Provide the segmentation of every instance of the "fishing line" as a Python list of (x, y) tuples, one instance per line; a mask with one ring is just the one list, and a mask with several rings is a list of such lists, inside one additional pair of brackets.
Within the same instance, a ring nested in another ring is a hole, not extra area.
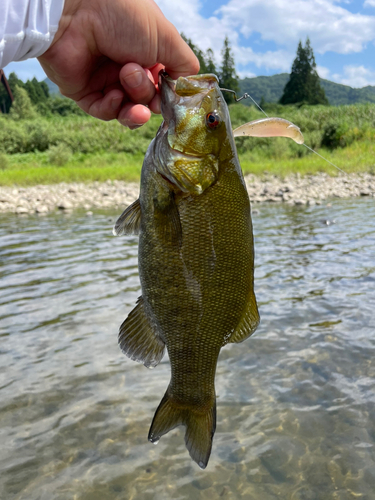
[(338, 167), (327, 159), (325, 158), (317, 152), (308, 146), (304, 143), (303, 142), (303, 146), (304, 146), (312, 152), (318, 156), (323, 159), (331, 165), (346, 175), (348, 175), (347, 173)]
[[(238, 99), (234, 90), (221, 88), (220, 90), (223, 91), (229, 92), (234, 94), (235, 101), (238, 102), (244, 99), (250, 98), (253, 102), (264, 115), (268, 118), (270, 117), (267, 114), (260, 106), (252, 97), (249, 93), (245, 93), (239, 98)], [(348, 174), (330, 161), (305, 144), (304, 142), (302, 145), (322, 159), (334, 167), (345, 175), (349, 175)]]

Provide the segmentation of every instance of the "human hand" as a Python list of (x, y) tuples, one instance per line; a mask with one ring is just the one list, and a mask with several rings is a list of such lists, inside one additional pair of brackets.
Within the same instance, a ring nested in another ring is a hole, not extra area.
[(152, 112), (160, 113), (160, 99), (156, 89), (160, 68), (165, 68), (172, 78), (194, 74), (199, 70), (198, 60), (172, 24), (167, 20), (153, 0), (65, 0), (64, 10), (53, 43), (45, 53), (38, 58), (48, 77), (58, 85), (62, 94), (76, 101), (83, 110), (93, 116), (105, 120), (118, 119), (120, 123), (131, 128), (137, 128), (148, 121)]

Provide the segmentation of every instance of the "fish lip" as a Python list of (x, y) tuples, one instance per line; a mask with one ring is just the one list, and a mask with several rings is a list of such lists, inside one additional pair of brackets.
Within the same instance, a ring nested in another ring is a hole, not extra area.
[(158, 81), (160, 87), (164, 81), (165, 82), (172, 88), (170, 89), (174, 90), (175, 89), (176, 81), (171, 78), (165, 70), (161, 70), (159, 73), (159, 76)]
[(173, 80), (163, 69), (159, 73), (158, 81), (158, 85), (161, 97), (161, 110), (164, 120), (168, 126), (170, 121), (173, 117), (173, 110), (174, 106), (178, 103), (180, 99), (175, 92), (176, 84), (176, 80)]

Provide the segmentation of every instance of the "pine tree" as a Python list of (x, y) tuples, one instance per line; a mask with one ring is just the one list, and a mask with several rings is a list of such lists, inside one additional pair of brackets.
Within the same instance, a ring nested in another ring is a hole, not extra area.
[(9, 75), (8, 79), (8, 83), (14, 95), (17, 86), (18, 87), (24, 88), (24, 82), (17, 77), (16, 73), (13, 72)]
[[(235, 66), (234, 58), (230, 46), (230, 42), (227, 36), (224, 41), (222, 52), (222, 64), (220, 70), (219, 77), (220, 83), (220, 87), (228, 89), (233, 90), (237, 93), (239, 92), (239, 85), (238, 81), (239, 77), (236, 73)], [(230, 93), (224, 92), (224, 96), (227, 103), (229, 104), (234, 102), (234, 96)]]
[(318, 104), (323, 104), (327, 105), (328, 103), (324, 90), (320, 85), (319, 77), (316, 70), (316, 64), (315, 59), (309, 38), (308, 37), (304, 48), (300, 40), (297, 50), (297, 56), (293, 63), (289, 80), (285, 86), (282, 97), (279, 99), (280, 104), (287, 104), (304, 103), (313, 105)]
[(207, 73), (218, 74), (216, 73), (217, 71), (213, 51), (210, 47), (206, 52), (205, 57), (205, 61)]

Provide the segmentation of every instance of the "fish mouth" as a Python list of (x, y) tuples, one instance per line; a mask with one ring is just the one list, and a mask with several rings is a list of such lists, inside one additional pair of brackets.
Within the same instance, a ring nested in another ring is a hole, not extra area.
[(195, 75), (184, 77), (180, 77), (176, 80), (172, 79), (163, 69), (159, 73), (158, 85), (161, 96), (161, 109), (164, 120), (168, 123), (173, 116), (173, 108), (187, 97), (192, 97), (199, 94), (208, 92), (218, 84), (218, 79), (215, 74)]
[(178, 104), (180, 97), (175, 93), (176, 84), (176, 80), (174, 80), (163, 70), (159, 72), (158, 86), (161, 96), (161, 112), (164, 119), (164, 125), (167, 129), (170, 121), (173, 117), (173, 109), (176, 104)]

